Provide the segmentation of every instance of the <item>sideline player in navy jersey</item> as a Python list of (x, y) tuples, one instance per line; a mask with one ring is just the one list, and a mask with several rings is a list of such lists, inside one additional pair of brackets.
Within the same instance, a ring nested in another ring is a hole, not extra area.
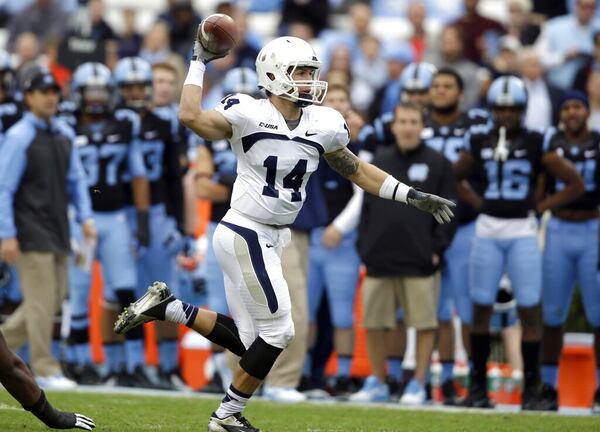
[[(11, 63), (10, 55), (5, 50), (0, 50), (0, 147), (2, 144), (2, 138), (8, 129), (16, 123), (21, 118), (23, 111), (21, 105), (14, 99), (15, 81), (14, 70)], [(3, 316), (11, 314), (21, 300), (21, 294), (19, 285), (17, 272), (14, 266), (7, 265), (0, 256), (0, 288), (3, 294), (0, 298), (0, 312)], [(0, 315), (0, 322), (3, 320)]]
[[(560, 118), (561, 130), (549, 130), (549, 149), (572, 161), (583, 178), (585, 186), (585, 194), (580, 198), (566, 205), (553, 209), (546, 231), (546, 239), (543, 260), (543, 286), (542, 299), (544, 324), (542, 346), (542, 408), (549, 410), (558, 410), (557, 384), (558, 364), (563, 342), (563, 325), (568, 315), (575, 283), (579, 285), (587, 321), (594, 330), (595, 341), (594, 345), (597, 368), (598, 388), (594, 397), (594, 409), (600, 409), (600, 292), (597, 279), (598, 245), (598, 206), (600, 202), (600, 134), (589, 129), (587, 124), (590, 112), (588, 100), (585, 94), (575, 90), (565, 92), (561, 99)], [(560, 179), (548, 178), (549, 190), (553, 192), (563, 190), (565, 186)]]
[[(224, 272), (228, 306), (234, 320), (211, 311), (200, 309), (176, 299), (164, 283), (158, 282), (149, 287), (148, 292), (122, 313), (115, 324), (116, 333), (126, 332), (145, 322), (157, 319), (185, 324), (215, 342), (241, 356), (231, 384), (219, 407), (210, 417), (208, 430), (212, 432), (258, 432), (242, 414), (251, 396), (266, 377), (278, 357), (294, 337), (289, 290), (282, 271), (281, 254), (291, 236), (288, 226), (294, 221), (303, 204), (307, 179), (317, 168), (321, 155), (338, 172), (367, 191), (383, 198), (404, 202), (428, 212), (440, 223), (450, 222), (452, 202), (436, 196), (417, 191), (370, 164), (361, 161), (346, 148), (349, 138), (348, 129), (341, 114), (331, 108), (315, 106), (325, 98), (327, 83), (319, 79), (321, 64), (311, 46), (299, 38), (286, 36), (272, 40), (257, 55), (256, 66), (260, 86), (267, 91), (268, 99), (257, 99), (241, 94), (231, 95), (223, 99), (216, 109), (203, 112), (201, 105), (205, 63), (228, 54), (224, 52), (216, 54), (206, 51), (198, 38), (194, 46), (194, 56), (185, 82), (180, 105), (180, 119), (188, 127), (207, 140), (229, 139), (238, 160), (237, 175), (232, 192), (231, 207), (216, 229), (213, 240), (216, 256)], [(201, 22), (198, 35), (205, 33)]]
[[(466, 149), (454, 165), (458, 180), (467, 180), (474, 174), (484, 176), (484, 191), (481, 197), (471, 188), (471, 201), (480, 213), (477, 218), (470, 260), (471, 298), (474, 304), (471, 343), (472, 358), (471, 381), (468, 397), (463, 402), (465, 406), (490, 407), (486, 381), (486, 365), (490, 350), (489, 324), (500, 280), (505, 270), (513, 284), (513, 289), (523, 330), (521, 347), (524, 363), (524, 390), (522, 396), (522, 409), (538, 409), (537, 389), (539, 369), (540, 332), (538, 315), (542, 286), (542, 260), (537, 241), (537, 222), (535, 215), (568, 203), (584, 192), (582, 179), (572, 165), (555, 151), (550, 150), (542, 134), (524, 128), (522, 121), (527, 102), (527, 95), (523, 82), (515, 76), (505, 76), (494, 80), (486, 97), (493, 113), (493, 124), (473, 126), (465, 138)], [(543, 169), (564, 182), (565, 188), (535, 203), (535, 191), (538, 178)]]
[[(139, 140), (150, 189), (150, 209), (149, 214), (150, 244), (136, 257), (138, 281), (137, 290), (138, 297), (152, 281), (160, 279), (166, 281), (169, 285), (173, 285), (175, 274), (175, 256), (183, 247), (183, 197), (182, 168), (180, 164), (180, 149), (173, 130), (172, 123), (161, 118), (152, 111), (152, 73), (150, 64), (139, 57), (128, 57), (119, 61), (113, 72), (113, 77), (117, 90), (119, 108), (125, 108), (136, 112), (140, 117), (141, 122)], [(177, 364), (178, 342), (178, 326), (164, 323), (157, 326), (159, 357), (159, 381), (162, 388), (175, 389), (175, 385), (180, 383)], [(136, 229), (137, 221), (131, 224)]]
[[(399, 79), (400, 85), (400, 100), (397, 102), (411, 102), (423, 108), (427, 113), (430, 103), (430, 99), (429, 92), (433, 78), (437, 70), (435, 66), (429, 63), (423, 62), (416, 62), (408, 65), (403, 71)], [(392, 111), (381, 115), (373, 121), (373, 125), (365, 127), (361, 132), (360, 142), (363, 155), (369, 162), (378, 145), (394, 145), (395, 140), (391, 128), (391, 124), (394, 120), (394, 112)], [(372, 156), (367, 156), (369, 152)]]
[[(328, 298), (329, 312), (334, 330), (334, 350), (337, 354), (337, 368), (334, 386), (335, 396), (347, 396), (354, 390), (350, 377), (351, 364), (354, 347), (354, 303), (361, 263), (356, 244), (358, 237), (358, 230), (350, 215), (355, 195), (361, 192), (355, 191), (352, 183), (335, 171), (328, 165), (322, 164), (317, 171), (317, 179), (322, 189), (325, 202), (322, 211), (327, 214), (326, 225), (313, 229), (310, 234), (308, 277), (309, 345), (304, 375), (309, 376), (312, 371), (312, 349), (317, 339), (317, 314), (325, 292)], [(335, 109), (344, 116), (350, 131), (350, 140), (348, 147), (353, 153), (358, 154), (359, 146), (355, 140), (364, 122), (351, 108), (348, 90), (340, 86), (333, 86), (328, 89), (323, 105)]]
[[(138, 138), (140, 125), (138, 115), (130, 111), (112, 112), (111, 101), (112, 96), (111, 75), (107, 67), (99, 63), (85, 63), (77, 68), (72, 79), (73, 96), (78, 104), (77, 118), (76, 141), (87, 177), (98, 234), (97, 256), (102, 265), (104, 283), (103, 338), (110, 382), (115, 381), (122, 385), (150, 385), (141, 372), (143, 361), (143, 332), (141, 328), (126, 336), (125, 343), (106, 327), (112, 316), (116, 304), (123, 307), (134, 301), (137, 278), (132, 247), (134, 236), (141, 245), (148, 245), (150, 236), (147, 230), (147, 224), (140, 224), (136, 232), (132, 233), (127, 220), (126, 209), (131, 188), (140, 221), (147, 219), (149, 200), (149, 191), (145, 168)], [(87, 328), (89, 285), (90, 273), (78, 273), (84, 280), (74, 279), (70, 295), (73, 310), (71, 340), (75, 344), (87, 342)], [(126, 372), (121, 371), (122, 362), (126, 362)]]
[(0, 131), (2, 135), (21, 118), (23, 111), (21, 104), (15, 100), (15, 73), (11, 63), (10, 55), (5, 50), (0, 50)]
[[(452, 320), (454, 309), (458, 312), (462, 325), (463, 343), (469, 355), (469, 335), (472, 322), (472, 304), (469, 297), (468, 262), (475, 225), (476, 212), (464, 200), (459, 199), (455, 214), (459, 225), (452, 242), (444, 255), (438, 312), (439, 329), (438, 346), (442, 368), (442, 392), (445, 405), (453, 405), (457, 402), (453, 378), (455, 340)], [(471, 126), (488, 123), (489, 117), (488, 112), (480, 109), (472, 109), (467, 112), (460, 111), (464, 85), (463, 80), (457, 72), (449, 68), (437, 70), (433, 78), (429, 92), (429, 110), (425, 117), (425, 127), (422, 133), (422, 137), (426, 145), (444, 155), (448, 161), (455, 164), (464, 148), (464, 136)], [(481, 179), (469, 178), (470, 185), (481, 193)], [(459, 197), (465, 186), (458, 184)]]
[[(228, 141), (224, 140), (204, 141), (197, 147), (197, 154), (194, 174), (196, 189), (196, 196), (200, 199), (210, 200), (212, 204), (210, 221), (207, 227), (207, 248), (205, 256), (206, 266), (206, 278), (207, 306), (211, 310), (224, 315), (229, 315), (225, 292), (223, 273), (219, 266), (212, 242), (213, 237), (218, 224), (228, 211), (232, 188), (236, 178), (237, 159)], [(246, 68), (235, 68), (227, 72), (221, 85), (224, 97), (238, 93), (245, 94), (258, 98), (265, 97), (258, 90), (258, 79), (254, 70)], [(214, 384), (220, 384), (225, 392), (231, 383), (232, 374), (227, 364), (223, 346), (211, 344), (212, 359), (218, 378), (214, 379)], [(200, 140), (199, 136), (193, 135)]]

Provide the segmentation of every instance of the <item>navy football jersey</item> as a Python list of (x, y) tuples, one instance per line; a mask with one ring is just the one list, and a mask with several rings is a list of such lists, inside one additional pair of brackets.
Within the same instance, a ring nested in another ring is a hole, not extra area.
[(0, 104), (0, 132), (2, 135), (11, 127), (18, 121), (21, 119), (23, 112), (21, 105), (15, 101), (11, 100), (8, 100)]
[[(575, 210), (593, 210), (597, 209), (600, 201), (600, 136), (599, 132), (592, 132), (584, 143), (577, 144), (569, 142), (563, 131), (552, 131), (548, 132), (549, 146), (549, 150), (554, 150), (560, 155), (573, 162), (578, 172), (584, 180), (585, 192), (583, 196), (561, 207), (561, 208)], [(552, 193), (562, 190), (566, 185), (560, 179), (550, 178), (548, 185), (548, 189)]]
[(77, 124), (75, 141), (79, 152), (86, 175), (92, 201), (92, 207), (94, 211), (114, 211), (126, 207), (129, 203), (131, 178), (145, 175), (144, 161), (137, 136), (139, 135), (139, 117), (132, 115), (120, 113), (104, 121), (85, 125), (81, 123)]
[(181, 168), (179, 164), (179, 150), (172, 133), (172, 126), (170, 122), (149, 111), (141, 120), (140, 145), (143, 155), (147, 178), (150, 186), (150, 197), (152, 205), (163, 203), (167, 205), (168, 209), (173, 210), (174, 203), (169, 200), (177, 201), (173, 193), (182, 197)]
[(536, 131), (521, 128), (513, 139), (507, 139), (508, 156), (505, 161), (495, 159), (495, 151), (498, 141), (498, 129), (488, 124), (472, 127), (465, 138), (466, 150), (472, 154), (475, 162), (475, 176), (481, 176), (484, 180), (483, 204), (481, 213), (500, 218), (523, 218), (528, 216), (529, 212), (535, 209), (535, 188), (538, 176), (542, 169), (541, 160), (543, 155), (548, 149), (544, 135)]

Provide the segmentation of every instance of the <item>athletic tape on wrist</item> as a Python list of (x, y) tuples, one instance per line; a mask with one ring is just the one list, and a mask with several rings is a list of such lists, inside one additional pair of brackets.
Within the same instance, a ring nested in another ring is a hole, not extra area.
[(188, 73), (184, 82), (184, 86), (187, 85), (193, 85), (201, 87), (203, 86), (203, 81), (205, 69), (205, 64), (201, 61), (195, 60), (191, 60), (189, 68)]
[(379, 191), (379, 195), (381, 198), (394, 200), (405, 203), (407, 202), (407, 195), (410, 188), (409, 186), (399, 181), (392, 176), (388, 175), (381, 187)]

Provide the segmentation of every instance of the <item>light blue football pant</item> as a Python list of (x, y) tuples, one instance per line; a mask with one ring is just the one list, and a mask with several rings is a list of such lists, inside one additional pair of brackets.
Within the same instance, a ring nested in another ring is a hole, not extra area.
[(575, 284), (579, 284), (585, 314), (590, 325), (596, 328), (600, 327), (600, 283), (597, 270), (598, 256), (598, 219), (581, 222), (568, 222), (553, 217), (549, 222), (546, 232), (546, 241), (543, 259), (543, 292), (542, 299), (544, 324), (550, 326), (558, 326), (563, 324), (567, 317), (570, 307)]
[(345, 235), (336, 249), (327, 249), (322, 244), (322, 238), (325, 228), (312, 229), (310, 239), (308, 275), (307, 279), (308, 287), (308, 296), (309, 318), (310, 322), (314, 322), (324, 292), (327, 292), (332, 323), (335, 328), (346, 329), (352, 327), (354, 320), (354, 304), (357, 285), (360, 269), (360, 258), (356, 248), (358, 232), (355, 230)]
[(501, 277), (506, 271), (512, 283), (513, 294), (519, 307), (532, 307), (540, 304), (542, 283), (542, 259), (536, 236), (523, 237), (508, 239), (498, 239), (483, 237), (475, 235), (470, 257), (470, 269), (469, 273), (471, 293), (471, 299), (475, 304), (491, 306), (495, 303)]

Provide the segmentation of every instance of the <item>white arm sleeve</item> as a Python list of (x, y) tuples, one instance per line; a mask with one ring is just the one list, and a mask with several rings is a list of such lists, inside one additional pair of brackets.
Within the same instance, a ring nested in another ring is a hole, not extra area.
[(363, 189), (362, 189), (355, 184), (353, 184), (353, 195), (343, 210), (334, 220), (332, 224), (344, 235), (352, 231), (358, 226), (360, 218), (364, 193)]
[[(334, 220), (332, 224), (344, 235), (350, 232), (358, 226), (360, 219), (364, 194), (364, 190), (353, 183), (353, 195), (343, 210)], [(372, 161), (374, 155), (370, 151), (360, 150), (358, 156), (360, 160), (369, 163)]]

